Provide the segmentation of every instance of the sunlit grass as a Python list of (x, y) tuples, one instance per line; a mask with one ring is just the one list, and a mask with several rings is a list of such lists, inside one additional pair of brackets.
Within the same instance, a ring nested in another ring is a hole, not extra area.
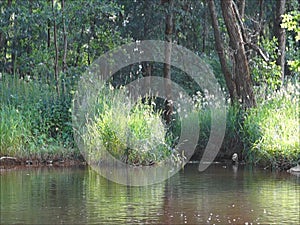
[(100, 151), (107, 151), (116, 158), (126, 163), (133, 165), (149, 165), (160, 162), (170, 156), (171, 152), (169, 146), (166, 141), (166, 129), (162, 121), (160, 112), (155, 112), (152, 106), (143, 103), (140, 97), (136, 103), (132, 103), (127, 96), (125, 89), (111, 90), (108, 88), (104, 88), (97, 99), (95, 110), (95, 115), (86, 124), (87, 129), (83, 137), (84, 141), (89, 153), (89, 158), (94, 161), (100, 160), (103, 155)]
[(247, 113), (244, 123), (243, 132), (244, 130), (244, 140), (249, 149), (248, 158), (252, 162), (266, 165), (270, 164), (276, 167), (286, 163), (291, 164), (295, 164), (300, 159), (299, 120), (299, 84), (290, 85), (290, 83), (287, 87), (275, 93), (271, 96), (266, 96), (260, 103), (257, 108), (250, 109)]

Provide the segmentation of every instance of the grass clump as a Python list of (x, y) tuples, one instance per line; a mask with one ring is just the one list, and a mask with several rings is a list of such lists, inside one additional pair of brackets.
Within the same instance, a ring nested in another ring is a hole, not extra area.
[(108, 151), (111, 155), (127, 164), (134, 165), (150, 165), (160, 162), (170, 156), (171, 152), (166, 140), (166, 129), (162, 121), (160, 112), (155, 112), (152, 105), (144, 104), (140, 97), (136, 103), (132, 103), (123, 88), (114, 90), (110, 88), (105, 88), (100, 93), (95, 105), (95, 116), (87, 121), (85, 133), (83, 139), (88, 150), (89, 159), (98, 160), (103, 156), (103, 151)]
[(257, 163), (264, 165), (272, 165), (272, 167), (277, 167), (284, 168), (296, 163), (300, 158), (299, 127), (299, 84), (289, 84), (281, 90), (276, 92), (271, 96), (266, 96), (262, 99), (257, 108), (253, 108), (247, 111), (243, 127), (243, 138), (249, 153), (247, 155), (249, 161), (256, 164)]

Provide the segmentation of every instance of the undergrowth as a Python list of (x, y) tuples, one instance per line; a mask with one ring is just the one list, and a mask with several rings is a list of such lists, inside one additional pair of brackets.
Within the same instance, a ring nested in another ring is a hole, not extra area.
[(299, 83), (289, 83), (279, 91), (272, 92), (271, 94), (262, 94), (257, 107), (248, 110), (245, 119), (243, 129), (243, 140), (246, 146), (247, 154), (247, 158), (249, 162), (266, 166), (271, 165), (275, 167), (285, 168), (295, 164), (300, 159), (299, 120)]
[(23, 79), (9, 75), (2, 75), (0, 85), (0, 146), (0, 156), (15, 156), (19, 158), (29, 158), (46, 159), (51, 158), (77, 156), (79, 151), (74, 148), (72, 133), (70, 106), (70, 98), (66, 95), (58, 96), (52, 85), (37, 80)]

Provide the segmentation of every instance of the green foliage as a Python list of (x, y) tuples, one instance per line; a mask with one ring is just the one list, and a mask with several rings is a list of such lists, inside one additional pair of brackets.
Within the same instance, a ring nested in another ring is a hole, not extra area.
[(73, 148), (73, 141), (71, 121), (71, 116), (69, 110), (70, 104), (69, 100), (59, 98), (54, 90), (48, 85), (30, 79), (24, 80), (18, 78), (14, 78), (6, 74), (1, 77), (0, 88), (0, 115), (1, 113), (0, 130), (1, 137), (0, 146), (0, 155), (10, 155), (17, 156), (22, 158), (35, 157), (42, 159), (49, 157), (65, 157), (78, 154), (77, 150)]
[[(23, 79), (13, 78), (0, 74), (1, 140), (1, 154), (19, 154), (23, 156), (35, 155), (63, 154), (67, 152), (58, 149), (74, 147), (70, 110), (71, 100), (76, 89), (78, 80), (87, 66), (105, 52), (131, 40), (155, 39), (164, 40), (166, 6), (158, 0), (152, 2), (124, 0), (109, 1), (97, 0), (87, 1), (76, 0), (65, 2), (64, 11), (60, 1), (54, 1), (54, 8), (50, 1), (0, 1), (0, 10), (2, 14), (0, 21), (0, 72), (5, 72)], [(148, 165), (153, 162), (159, 162), (171, 154), (170, 146), (174, 147), (180, 135), (180, 118), (173, 117), (174, 121), (167, 130), (160, 118), (160, 111), (155, 109), (153, 105), (146, 105), (139, 101), (136, 105), (126, 104), (127, 100), (122, 90), (113, 93), (105, 91), (98, 96), (96, 117), (88, 121), (86, 140), (91, 146), (101, 146), (107, 149), (116, 157), (131, 164), (141, 164)], [(202, 57), (212, 68), (222, 88), (226, 91), (226, 84), (216, 52), (212, 53), (215, 48), (214, 40), (207, 37), (213, 37), (213, 30), (209, 23), (209, 15), (205, 1), (174, 1), (174, 29), (172, 40), (176, 43), (186, 47)], [(268, 62), (250, 52), (249, 59), (253, 80), (256, 86), (268, 94), (278, 89), (282, 83), (280, 68), (276, 63), (278, 52), (276, 39), (270, 39), (275, 22), (272, 15), (273, 3), (264, 1), (262, 7), (265, 11), (262, 20), (266, 22), (261, 31), (264, 37), (258, 37), (260, 47), (270, 57)], [(274, 121), (287, 119), (286, 124), (293, 125), (288, 118), (295, 112), (276, 94), (272, 101), (260, 102), (257, 109), (250, 110), (243, 131), (246, 145), (252, 149), (263, 149), (256, 152), (267, 151), (273, 157), (270, 145), (265, 145), (267, 138), (262, 135), (272, 136), (267, 130), (266, 120), (274, 114)], [(204, 150), (210, 134), (211, 112), (205, 105), (210, 101), (203, 96), (204, 91), (188, 76), (178, 69), (172, 68), (172, 80), (179, 84), (191, 96), (200, 93), (196, 100), (196, 106), (187, 123), (200, 123), (199, 147)], [(282, 27), (287, 29), (287, 44), (286, 59), (295, 80), (299, 74), (299, 18), (298, 1), (292, 1), (290, 10), (283, 16)], [(240, 140), (244, 112), (237, 104), (228, 106), (226, 133), (222, 148), (230, 151)], [(143, 76), (143, 62), (122, 69), (110, 80), (115, 86), (121, 86)], [(252, 7), (257, 3), (249, 1), (246, 5), (243, 21), (247, 30), (258, 31), (256, 19), (259, 7)], [(152, 62), (152, 75), (162, 75), (163, 64)], [(58, 48), (58, 79), (54, 78), (55, 44)], [(221, 34), (227, 32), (224, 21), (220, 16), (219, 21)], [(54, 21), (57, 29), (57, 43), (54, 43)], [(101, 152), (92, 151), (94, 159), (101, 157)], [(216, 2), (216, 10), (221, 15), (220, 2)], [(62, 69), (64, 52), (66, 55), (66, 68)], [(228, 36), (224, 35), (224, 45), (226, 52)], [(254, 150), (248, 154), (249, 159), (256, 154)], [(277, 118), (275, 112), (280, 111), (283, 117)], [(67, 42), (65, 51), (64, 26)], [(55, 89), (57, 84), (59, 91), (59, 95)], [(270, 130), (275, 124), (270, 123)], [(282, 148), (287, 145), (282, 141)]]
[[(3, 16), (0, 21), (0, 71), (4, 71), (24, 76), (29, 75), (36, 78), (53, 78), (55, 57), (54, 28), (54, 21), (57, 27), (57, 44), (59, 51), (58, 65), (61, 69), (64, 51), (63, 27), (65, 24), (67, 43), (67, 53), (66, 51), (67, 70), (73, 67), (80, 67), (88, 65), (103, 53), (121, 44), (127, 40), (120, 37), (120, 30), (116, 22), (110, 19), (112, 16), (121, 15), (122, 11), (121, 7), (113, 1), (103, 1), (95, 0), (87, 2), (76, 0), (65, 2), (65, 9), (62, 11), (61, 1), (54, 1), (54, 5), (53, 10), (51, 1), (13, 1), (9, 7), (7, 2), (0, 2), (0, 9)], [(11, 63), (14, 67), (14, 71), (11, 71), (5, 67)]]
[(1, 155), (13, 155), (13, 156), (17, 155), (21, 157), (24, 156), (24, 152), (28, 146), (27, 145), (28, 141), (32, 138), (30, 134), (30, 124), (18, 110), (13, 107), (7, 106), (1, 106), (0, 116), (0, 149)]
[[(135, 105), (132, 105), (129, 100), (124, 89), (114, 90), (112, 87), (108, 88), (106, 87), (100, 94), (95, 106), (96, 114), (87, 124), (87, 130), (83, 136), (83, 138), (88, 149), (90, 149), (89, 154), (89, 158), (92, 160), (100, 160), (103, 155), (100, 151), (107, 151), (113, 155), (116, 158), (132, 165), (149, 165), (153, 163), (157, 163), (167, 158), (171, 153), (165, 140), (166, 130), (161, 120), (159, 112), (155, 112), (152, 105), (143, 104), (140, 98)], [(96, 148), (99, 152), (95, 153)]]
[(292, 11), (287, 14), (285, 14), (283, 15), (281, 27), (287, 29), (289, 31), (294, 31), (296, 34), (295, 39), (296, 41), (300, 41), (300, 25), (299, 27), (300, 19), (300, 15), (299, 11)]
[(274, 36), (273, 39), (269, 40), (265, 38), (261, 40), (260, 44), (261, 46), (267, 53), (269, 57), (269, 61), (267, 62), (260, 57), (258, 56), (254, 57), (250, 65), (251, 65), (251, 69), (252, 75), (254, 82), (258, 85), (267, 84), (270, 90), (276, 90), (281, 84), (281, 72), (280, 68), (281, 67), (276, 64), (277, 54), (277, 40)]
[(297, 44), (300, 40), (300, 25), (299, 27), (300, 19), (300, 14), (299, 10), (295, 10), (283, 15), (281, 27), (287, 29), (287, 33), (292, 33), (292, 35), (288, 35), (287, 40), (287, 62), (290, 68), (290, 70), (298, 74), (299, 76), (300, 72), (300, 62), (299, 58), (300, 58), (299, 48), (299, 44)]
[[(235, 151), (241, 151), (241, 135), (240, 128), (242, 123), (243, 113), (243, 109), (237, 104), (232, 105), (227, 105), (226, 123), (226, 127), (224, 139), (220, 150), (220, 154), (228, 157)], [(211, 127), (211, 113), (212, 113), (211, 109), (205, 108), (201, 108), (203, 109), (198, 110), (198, 119), (200, 126), (200, 131), (199, 135), (198, 146), (200, 150), (204, 150), (207, 144), (210, 137)], [(223, 119), (222, 111), (217, 109), (213, 109), (215, 117), (217, 121)]]
[(273, 93), (273, 95), (263, 97), (258, 107), (248, 110), (245, 119), (243, 129), (243, 138), (248, 150), (248, 160), (254, 163), (266, 164), (271, 164), (275, 167), (285, 163), (293, 164), (298, 161), (300, 156), (299, 133), (299, 84), (292, 85), (290, 83), (287, 88)]

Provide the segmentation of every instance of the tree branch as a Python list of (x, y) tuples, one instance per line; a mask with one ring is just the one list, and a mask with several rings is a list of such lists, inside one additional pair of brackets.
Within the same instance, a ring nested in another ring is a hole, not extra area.
[(264, 61), (268, 62), (269, 61), (269, 57), (265, 54), (261, 48), (255, 44), (251, 42), (251, 39), (249, 39), (248, 35), (244, 26), (244, 24), (239, 13), (239, 11), (236, 4), (233, 1), (233, 8), (237, 18), (239, 25), (240, 25), (243, 38), (244, 43), (248, 45), (249, 47), (255, 51), (262, 57)]
[(260, 47), (255, 44), (254, 44), (250, 42), (248, 43), (247, 43), (251, 49), (255, 50), (264, 60), (264, 61), (268, 62), (269, 61), (269, 57), (264, 53)]

